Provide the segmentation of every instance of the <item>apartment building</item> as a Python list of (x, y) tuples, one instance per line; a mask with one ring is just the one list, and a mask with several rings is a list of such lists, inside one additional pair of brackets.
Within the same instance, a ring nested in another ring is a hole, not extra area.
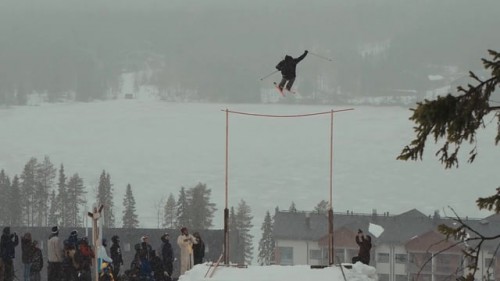
[[(372, 248), (370, 265), (375, 267), (380, 281), (403, 281), (414, 280), (429, 281), (454, 280), (465, 272), (468, 261), (462, 251), (472, 244), (445, 241), (445, 236), (437, 231), (438, 225), (443, 224), (451, 225), (455, 222), (449, 218), (442, 218), (436, 213), (430, 217), (414, 209), (401, 214), (393, 215), (386, 213), (379, 215), (375, 211), (371, 214), (355, 214), (351, 212), (334, 214), (334, 255), (335, 263), (350, 263), (352, 258), (357, 255), (359, 247), (355, 242), (355, 237), (359, 229), (372, 236)], [(326, 214), (302, 212), (275, 211), (273, 235), (275, 240), (276, 258), (276, 264), (285, 265), (328, 265), (328, 219)], [(489, 241), (483, 245), (479, 263), (479, 270), (476, 274), (477, 279), (486, 276), (491, 280), (500, 280), (500, 254), (495, 252), (499, 241)], [(482, 219), (471, 219), (465, 218), (467, 224), (485, 235), (492, 236), (500, 234), (500, 215), (495, 215)], [(383, 228), (383, 232), (377, 237), (369, 232), (370, 225)]]

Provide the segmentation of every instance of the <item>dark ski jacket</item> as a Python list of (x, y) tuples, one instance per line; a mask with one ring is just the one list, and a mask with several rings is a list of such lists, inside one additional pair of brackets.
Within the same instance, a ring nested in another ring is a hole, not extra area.
[(205, 246), (203, 240), (200, 238), (198, 238), (198, 243), (193, 245), (193, 260), (195, 265), (203, 263), (203, 260), (205, 252)]
[(34, 272), (39, 272), (42, 270), (43, 266), (43, 257), (41, 249), (37, 247), (33, 247), (33, 256), (31, 265), (30, 270)]
[(164, 239), (164, 240), (162, 239), (163, 242), (161, 251), (162, 257), (164, 264), (171, 263), (173, 262), (173, 251), (172, 246), (169, 241), (170, 240)]
[(21, 247), (22, 259), (22, 263), (27, 264), (31, 263), (33, 258), (33, 253), (34, 249), (31, 238), (22, 237), (21, 240)]
[(308, 52), (306, 50), (301, 56), (297, 58), (293, 58), (290, 56), (286, 55), (284, 60), (283, 60), (276, 65), (276, 69), (280, 70), (284, 79), (292, 79), (296, 77), (296, 65), (303, 59), (304, 59)]
[(18, 237), (16, 233), (11, 234), (10, 231), (10, 227), (5, 227), (3, 231), (3, 233), (0, 239), (0, 248), (1, 258), (5, 261), (9, 261), (15, 258), (15, 247), (18, 245), (19, 241)]
[(113, 264), (116, 264), (123, 265), (123, 259), (122, 255), (121, 248), (118, 243), (113, 243), (111, 247), (110, 246), (110, 251), (111, 259), (113, 260)]
[(370, 260), (370, 252), (372, 245), (371, 241), (371, 237), (367, 235), (368, 236), (358, 235), (360, 236), (356, 236), (356, 243), (358, 244), (359, 248), (358, 256), (361, 262), (368, 264)]

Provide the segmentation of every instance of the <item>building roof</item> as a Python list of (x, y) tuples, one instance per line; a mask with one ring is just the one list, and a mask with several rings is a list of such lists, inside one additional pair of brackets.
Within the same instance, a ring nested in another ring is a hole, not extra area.
[[(450, 218), (442, 218), (438, 215), (428, 216), (415, 209), (406, 212), (396, 215), (385, 214), (381, 215), (375, 214), (335, 213), (333, 219), (335, 232), (343, 228), (348, 229), (356, 233), (359, 228), (369, 235), (370, 224), (375, 224), (381, 226), (384, 230), (378, 238), (371, 234), (376, 244), (399, 244), (408, 242), (417, 237), (436, 230), (440, 224), (453, 225), (454, 221)], [(323, 214), (303, 212), (276, 211), (274, 219), (273, 237), (276, 239), (289, 240), (302, 240), (317, 241), (324, 237), (328, 234), (328, 219), (327, 214)], [(481, 219), (467, 219), (466, 223), (483, 234), (492, 236), (500, 234), (500, 216), (496, 215)]]

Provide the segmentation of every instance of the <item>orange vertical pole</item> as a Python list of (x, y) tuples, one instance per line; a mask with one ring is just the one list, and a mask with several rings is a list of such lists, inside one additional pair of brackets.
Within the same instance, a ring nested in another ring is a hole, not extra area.
[(228, 221), (229, 217), (228, 200), (228, 161), (229, 147), (228, 149), (229, 143), (229, 112), (226, 108), (226, 134), (225, 157), (225, 198), (224, 221), (224, 243), (223, 247), (224, 255), (224, 262), (227, 266), (229, 263), (229, 244)]
[(334, 248), (333, 225), (333, 120), (334, 112), (335, 111), (331, 110), (330, 117), (330, 172), (330, 186), (329, 191), (330, 191), (328, 216), (329, 226), (328, 242), (329, 248), (329, 266), (335, 263), (334, 256)]

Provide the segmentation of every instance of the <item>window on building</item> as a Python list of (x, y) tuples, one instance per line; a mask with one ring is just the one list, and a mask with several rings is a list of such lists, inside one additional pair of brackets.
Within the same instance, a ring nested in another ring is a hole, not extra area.
[(406, 264), (407, 262), (407, 254), (396, 254), (395, 257), (395, 262), (398, 264)]
[(322, 250), (310, 250), (310, 259), (321, 260), (322, 258)]
[(378, 280), (381, 281), (389, 281), (389, 274), (378, 274)]
[(348, 249), (347, 251), (346, 262), (351, 262), (353, 257), (357, 256), (359, 251), (358, 249), (354, 250), (355, 249)]
[(377, 262), (380, 263), (389, 263), (389, 253), (378, 253), (377, 256)]
[(409, 258), (409, 271), (413, 273), (421, 272), (422, 273), (427, 273), (431, 272), (432, 268), (432, 264), (430, 260), (432, 256), (430, 253), (410, 253)]
[(408, 281), (408, 276), (406, 275), (401, 275), (397, 274), (396, 276), (395, 274), (395, 281)]
[(278, 250), (279, 250), (280, 264), (283, 265), (293, 265), (293, 247), (279, 247)]
[(344, 253), (345, 252), (344, 249), (335, 249), (334, 251), (335, 257), (335, 261), (338, 263), (342, 263), (346, 262), (345, 256)]

